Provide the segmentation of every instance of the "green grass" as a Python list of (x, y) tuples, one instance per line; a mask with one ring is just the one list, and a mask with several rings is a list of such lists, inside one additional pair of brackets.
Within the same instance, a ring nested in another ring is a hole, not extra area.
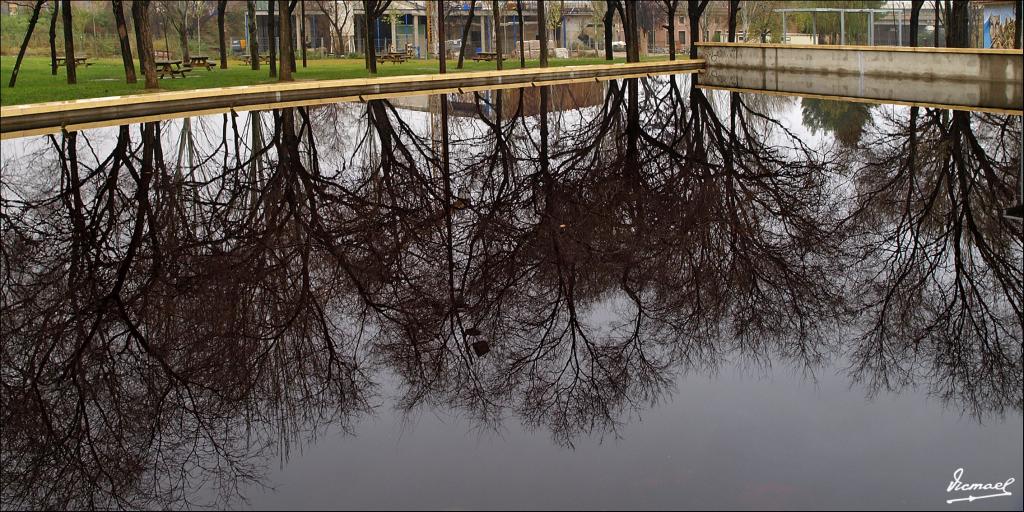
[[(2, 56), (0, 60), (0, 106), (144, 93), (142, 77), (137, 84), (125, 84), (123, 66), (120, 59), (109, 58), (91, 59), (94, 65), (77, 68), (77, 85), (67, 85), (64, 67), (59, 68), (56, 76), (50, 74), (49, 58), (28, 56), (23, 61), (16, 86), (12, 89), (7, 87), (15, 60), (14, 56)], [(276, 82), (269, 75), (268, 65), (262, 64), (260, 71), (253, 71), (241, 61), (232, 59), (227, 70), (217, 68), (211, 71), (196, 69), (185, 79), (160, 79), (160, 90), (169, 91), (262, 84)], [(362, 59), (308, 60), (308, 68), (300, 68), (294, 75), (296, 81), (355, 78), (364, 78), (368, 76)], [(378, 66), (378, 77), (438, 73), (438, 61), (413, 60), (400, 64), (385, 63)], [(550, 66), (563, 66), (607, 63), (603, 58), (577, 58), (573, 59), (551, 59)], [(463, 71), (495, 70), (496, 64), (492, 62), (474, 62), (467, 59)], [(504, 62), (506, 69), (518, 68), (518, 60)], [(538, 60), (527, 60), (527, 67), (538, 67)], [(456, 72), (454, 60), (447, 64), (449, 72)], [(613, 62), (623, 62), (622, 58)], [(657, 56), (648, 59), (657, 60)]]

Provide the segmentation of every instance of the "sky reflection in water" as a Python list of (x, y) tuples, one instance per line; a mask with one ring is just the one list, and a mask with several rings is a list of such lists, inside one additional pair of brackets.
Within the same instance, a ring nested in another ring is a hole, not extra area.
[[(210, 502), (259, 507), (733, 507), (938, 506), (957, 466), (977, 481), (1021, 480), (1022, 226), (1001, 213), (1017, 201), (1021, 129), (1020, 117), (703, 91), (683, 76), (312, 107), (179, 120), (3, 142), (2, 496), (5, 504), (41, 507), (182, 507)], [(1020, 507), (1020, 495), (975, 506)]]

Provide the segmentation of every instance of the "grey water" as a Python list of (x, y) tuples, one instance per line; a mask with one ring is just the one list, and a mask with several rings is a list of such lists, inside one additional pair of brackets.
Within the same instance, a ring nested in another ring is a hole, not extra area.
[[(1022, 117), (979, 112), (704, 90), (691, 74), (303, 107), (177, 119), (7, 140), (0, 143), (0, 380), (2, 384), (0, 497), (5, 508), (225, 508), (664, 509), (1022, 508), (1024, 241), (1020, 220), (1005, 213), (1020, 202)], [(981, 492), (948, 490), (959, 467), (965, 483), (1006, 483), (1011, 495), (946, 504)]]

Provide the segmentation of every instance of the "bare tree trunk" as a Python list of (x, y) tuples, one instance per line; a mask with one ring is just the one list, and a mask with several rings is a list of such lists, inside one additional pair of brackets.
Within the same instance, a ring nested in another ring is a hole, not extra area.
[(42, 6), (46, 0), (38, 0), (34, 6), (32, 13), (23, 42), (20, 47), (16, 61), (9, 83), (9, 87), (14, 88), (22, 61), (32, 34), (39, 17)]
[(225, 19), (227, 4), (227, 0), (219, 0), (217, 6), (217, 15), (218, 33), (220, 49), (219, 56), (221, 69), (228, 69), (227, 46), (225, 24)]
[[(295, 28), (292, 22), (294, 11), (298, 0), (291, 0), (287, 6), (287, 11), (282, 11), (282, 17), (287, 17), (291, 36), (288, 40), (288, 46), (291, 48), (288, 61), (291, 72), (296, 72), (297, 68), (296, 56), (297, 52), (297, 47), (294, 35)], [(282, 41), (284, 41), (284, 37), (282, 36)]]
[(729, 0), (728, 29), (728, 42), (735, 42), (736, 37), (736, 33), (738, 12), (740, 8), (740, 0)]
[(331, 25), (335, 32), (335, 38), (339, 41), (336, 49), (332, 43), (331, 49), (335, 55), (343, 55), (347, 53), (344, 35), (344, 23), (338, 24), (335, 18), (339, 17), (336, 13), (329, 17)]
[(560, 0), (559, 9), (559, 14), (561, 17), (558, 24), (558, 31), (554, 35), (557, 40), (561, 34), (563, 40), (556, 44), (556, 47), (564, 47), (568, 48), (570, 45), (566, 39), (565, 25), (566, 21), (565, 13), (567, 12), (565, 8), (565, 0)]
[(148, 14), (149, 6), (148, 2), (134, 1), (131, 8), (137, 43), (136, 43), (140, 64), (140, 69), (145, 76), (145, 89), (154, 89), (158, 88), (158, 82), (156, 74), (152, 33)]
[(968, 29), (969, 19), (969, 2), (965, 1), (952, 2), (952, 5), (947, 4), (947, 11), (949, 15), (947, 18), (947, 46), (953, 48), (966, 48), (969, 44), (969, 33)]
[(178, 30), (179, 42), (181, 46), (182, 62), (187, 66), (190, 62), (190, 52), (188, 40), (188, 34), (189, 24), (187, 14), (188, 5), (187, 3), (183, 5), (182, 18), (178, 27), (176, 27)]
[(281, 52), (280, 59), (281, 63), (279, 81), (292, 81), (293, 56), (292, 35), (291, 18), (289, 11), (288, 0), (278, 0), (281, 14), (279, 25), (280, 39), (280, 48)]
[(924, 4), (924, 0), (912, 0), (911, 5), (911, 10), (909, 34), (909, 45), (912, 47), (918, 47), (919, 40), (918, 42), (920, 18), (920, 13)]
[(249, 41), (248, 41), (250, 57), (250, 65), (252, 70), (260, 70), (258, 30), (255, 13), (255, 0), (247, 0)]
[(492, 19), (494, 20), (493, 27), (495, 42), (495, 48), (497, 56), (497, 70), (502, 70), (503, 66), (504, 46), (503, 35), (500, 30), (501, 22), (498, 18), (499, 10), (499, 0), (493, 0), (492, 5), (493, 14)]
[(364, 0), (364, 56), (368, 72), (372, 75), (376, 75), (377, 72), (376, 63), (375, 43), (373, 35), (373, 27), (375, 20), (374, 12), (376, 7), (376, 2), (372, 0)]
[(457, 66), (457, 69), (463, 69), (466, 46), (475, 13), (476, 0), (471, 0), (469, 12), (463, 29), (461, 42)]
[[(342, 24), (338, 26), (338, 45), (341, 49), (342, 53), (346, 53), (351, 51), (355, 51), (355, 40), (353, 39), (351, 48), (348, 47), (348, 41), (345, 37), (345, 24), (343, 19)], [(353, 19), (352, 25), (352, 29), (355, 29), (355, 23)], [(350, 8), (347, 3), (344, 8)]]
[(300, 18), (299, 22), (300, 32), (300, 43), (302, 63), (303, 68), (307, 67), (306, 30), (305, 29), (306, 21), (305, 0), (300, 0)]
[(699, 39), (699, 31), (700, 19), (707, 5), (709, 0), (688, 0), (688, 11), (690, 38), (690, 45), (689, 54), (692, 59), (697, 58), (697, 48), (696, 44)]
[[(344, 36), (344, 29), (347, 23), (345, 19), (342, 19), (340, 24), (336, 27), (339, 44), (339, 48), (342, 54), (344, 54), (350, 51), (354, 51), (354, 48), (349, 48), (347, 45), (347, 40)], [(346, 2), (346, 10), (351, 8)], [(350, 11), (346, 11), (346, 18), (347, 16)]]
[(56, 42), (56, 27), (59, 10), (59, 1), (55, 0), (49, 28), (49, 40), (51, 60), (51, 75), (57, 75)]
[(547, 22), (545, 14), (545, 9), (544, 0), (537, 0), (538, 37), (540, 41), (540, 67), (544, 68), (548, 67), (548, 47), (547, 26)]
[(669, 57), (672, 61), (676, 60), (675, 26), (676, 12), (678, 4), (678, 0), (666, 0), (666, 7), (668, 19), (667, 31), (669, 51)]
[(627, 62), (639, 62), (639, 49), (640, 45), (639, 28), (637, 6), (635, 2), (626, 2), (624, 6), (624, 13), (623, 22), (627, 47)]
[(275, 79), (278, 75), (277, 68), (277, 49), (278, 45), (276, 40), (275, 15), (275, 0), (268, 0), (268, 22), (269, 56), (269, 76)]
[(934, 0), (934, 47), (939, 47), (940, 40), (939, 36), (940, 20), (940, 6), (941, 0)]
[(606, 12), (604, 16), (604, 33), (605, 55), (605, 59), (609, 61), (613, 60), (613, 35), (614, 9), (613, 0), (607, 0), (606, 7)]
[(520, 67), (524, 69), (526, 68), (525, 59), (525, 23), (523, 17), (523, 9), (522, 0), (516, 0), (516, 5), (519, 27), (519, 43), (520, 63)]
[[(155, 29), (159, 31), (164, 41), (164, 45), (163, 50), (168, 57), (170, 56), (170, 48), (167, 29), (165, 20), (159, 15), (155, 23), (151, 23)], [(155, 41), (156, 34), (154, 34), (154, 39)], [(155, 43), (154, 45), (154, 52), (155, 50)]]
[(126, 83), (132, 84), (137, 82), (134, 64), (126, 22), (123, 9), (123, 4), (122, 0), (111, 0), (112, 8), (117, 28), (126, 79)]
[(77, 80), (72, 19), (71, 4), (70, 0), (62, 0), (62, 22), (65, 42), (65, 64), (67, 75), (67, 84), (76, 84)]
[(438, 8), (438, 26), (439, 60), (439, 73), (446, 73), (446, 53), (447, 48), (445, 30), (444, 0), (437, 0)]

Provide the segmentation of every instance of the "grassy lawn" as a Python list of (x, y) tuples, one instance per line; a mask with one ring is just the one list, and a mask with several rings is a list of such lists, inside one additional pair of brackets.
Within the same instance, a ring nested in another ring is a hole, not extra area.
[[(50, 74), (49, 58), (43, 57), (25, 57), (15, 88), (7, 88), (15, 60), (14, 56), (2, 56), (0, 60), (0, 105), (9, 105), (144, 93), (141, 75), (137, 84), (125, 84), (122, 60), (113, 58), (91, 59), (94, 65), (77, 68), (78, 84), (67, 85), (63, 67), (59, 68), (56, 76)], [(185, 90), (270, 83), (277, 80), (269, 78), (268, 65), (262, 64), (260, 71), (253, 71), (241, 61), (231, 59), (228, 70), (218, 69), (207, 71), (198, 67), (185, 79), (160, 79), (161, 90)], [(300, 68), (294, 75), (295, 80), (310, 80), (364, 78), (368, 76), (362, 59), (308, 60), (308, 68)], [(401, 64), (384, 63), (378, 66), (378, 76), (391, 76), (438, 73), (437, 61), (412, 60)], [(550, 59), (550, 66), (562, 66), (607, 63), (603, 58), (577, 58), (573, 59)], [(494, 70), (497, 64), (491, 62), (474, 62), (467, 59), (463, 71)], [(518, 68), (518, 60), (505, 62), (506, 69)], [(538, 60), (527, 60), (527, 67), (538, 67)], [(449, 60), (448, 71), (454, 73), (456, 63)], [(648, 60), (665, 59), (662, 55)], [(624, 62), (623, 58), (613, 62)]]

